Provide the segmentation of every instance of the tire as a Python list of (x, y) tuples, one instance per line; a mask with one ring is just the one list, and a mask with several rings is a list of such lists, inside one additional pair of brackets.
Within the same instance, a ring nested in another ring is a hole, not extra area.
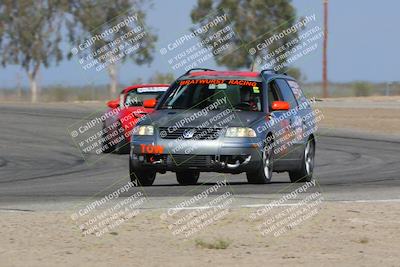
[(123, 140), (123, 141), (120, 142), (115, 146), (114, 153), (119, 154), (129, 154), (130, 150), (130, 143), (126, 140), (125, 136)]
[(125, 136), (125, 130), (123, 127), (121, 122), (119, 120), (118, 133), (119, 133), (117, 138), (120, 139), (122, 138), (122, 141), (121, 141), (115, 145), (114, 149), (114, 153), (119, 154), (128, 154), (130, 151), (130, 144), (127, 140)]
[(132, 183), (136, 184), (138, 186), (149, 186), (153, 185), (154, 181), (156, 177), (156, 173), (155, 171), (147, 170), (134, 170), (130, 161), (129, 163), (130, 179)]
[(110, 144), (106, 139), (108, 132), (105, 131), (106, 127), (103, 123), (102, 139), (103, 137), (102, 144), (102, 148), (106, 148), (101, 151), (104, 153), (110, 153), (114, 151), (115, 150), (115, 146), (110, 145)]
[(255, 184), (266, 184), (271, 182), (273, 167), (273, 148), (272, 143), (268, 143), (263, 149), (262, 154), (262, 163), (258, 169), (252, 172), (247, 172), (246, 174), (248, 183)]
[(176, 176), (177, 180), (180, 185), (196, 185), (199, 178), (200, 172), (196, 171), (183, 171), (181, 172), (176, 172)]
[(301, 182), (310, 182), (312, 179), (314, 166), (315, 152), (315, 143), (314, 139), (310, 138), (307, 142), (307, 143), (304, 149), (301, 161), (300, 166), (297, 170), (293, 171), (289, 171), (289, 176), (292, 183)]

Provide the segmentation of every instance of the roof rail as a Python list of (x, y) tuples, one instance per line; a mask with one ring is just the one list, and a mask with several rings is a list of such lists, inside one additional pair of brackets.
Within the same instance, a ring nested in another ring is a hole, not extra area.
[(193, 69), (189, 69), (184, 75), (186, 75), (192, 72), (193, 71), (199, 70), (202, 71), (214, 71), (216, 70), (205, 68), (191, 68)]
[(287, 73), (283, 72), (285, 73), (280, 73), (277, 71), (273, 69), (263, 69), (265, 70), (261, 70), (260, 74), (263, 74), (265, 72), (272, 72), (276, 74), (282, 74), (287, 76)]
[(264, 69), (263, 71), (262, 69), (260, 73), (263, 74), (265, 72), (272, 72), (276, 74), (279, 73), (273, 69)]

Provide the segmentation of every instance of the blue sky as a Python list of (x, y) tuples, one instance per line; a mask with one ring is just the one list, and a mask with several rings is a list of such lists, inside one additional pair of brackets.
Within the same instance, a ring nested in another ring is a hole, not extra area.
[[(364, 80), (376, 82), (400, 81), (400, 31), (399, 27), (400, 23), (400, 0), (383, 0), (379, 1), (369, 0), (330, 0), (328, 63), (329, 79), (336, 82), (344, 82), (358, 80)], [(160, 54), (159, 49), (177, 37), (187, 32), (192, 24), (189, 15), (192, 8), (196, 4), (196, 0), (154, 0), (154, 7), (148, 12), (146, 21), (156, 32), (159, 38), (155, 54), (155, 59), (150, 66), (137, 66), (131, 63), (126, 63), (119, 66), (119, 81), (124, 84), (128, 84), (139, 77), (146, 79), (155, 71), (164, 72), (173, 72), (165, 57)], [(57, 66), (52, 65), (49, 69), (41, 68), (39, 79), (40, 84), (44, 86), (56, 84), (66, 85), (106, 84), (110, 81), (106, 72), (99, 73), (84, 71), (75, 58), (69, 61), (65, 60)], [(308, 81), (321, 81), (321, 73), (322, 51), (320, 44), (317, 50), (295, 62), (294, 66), (299, 67), (306, 76)], [(318, 25), (322, 25), (322, 0), (292, 0), (299, 17), (316, 13)], [(17, 66), (9, 66), (5, 68), (0, 68), (0, 87), (11, 87), (15, 86), (18, 73), (22, 78), (22, 84), (27, 85), (26, 73)], [(203, 67), (218, 68), (211, 59), (205, 63)], [(67, 45), (64, 49), (69, 49)]]

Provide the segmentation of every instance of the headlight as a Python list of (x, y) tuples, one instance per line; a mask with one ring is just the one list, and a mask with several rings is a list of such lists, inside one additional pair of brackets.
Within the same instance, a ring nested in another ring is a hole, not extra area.
[(144, 126), (139, 126), (134, 128), (133, 135), (137, 135), (141, 136), (148, 135), (153, 135), (154, 133), (154, 127), (151, 125), (142, 125)]
[(225, 135), (227, 137), (256, 137), (256, 133), (253, 129), (244, 127), (229, 127), (226, 132)]

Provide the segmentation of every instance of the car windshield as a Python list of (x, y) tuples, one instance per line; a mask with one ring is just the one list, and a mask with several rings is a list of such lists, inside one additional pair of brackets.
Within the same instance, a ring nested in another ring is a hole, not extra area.
[(143, 105), (143, 101), (146, 100), (155, 98), (157, 99), (161, 97), (166, 90), (168, 88), (160, 87), (155, 87), (151, 88), (139, 88), (129, 91), (126, 96), (124, 104), (126, 105), (124, 106), (132, 106), (130, 107), (137, 106), (141, 106)]
[[(262, 111), (262, 90), (261, 83), (259, 82), (244, 80), (214, 80), (205, 79), (201, 80), (182, 80), (177, 82), (169, 93), (167, 98), (160, 104), (160, 109), (192, 109), (190, 108), (202, 109), (217, 102), (220, 104), (214, 107), (217, 109), (233, 109), (241, 111)], [(228, 101), (219, 101), (219, 99), (225, 99)]]

